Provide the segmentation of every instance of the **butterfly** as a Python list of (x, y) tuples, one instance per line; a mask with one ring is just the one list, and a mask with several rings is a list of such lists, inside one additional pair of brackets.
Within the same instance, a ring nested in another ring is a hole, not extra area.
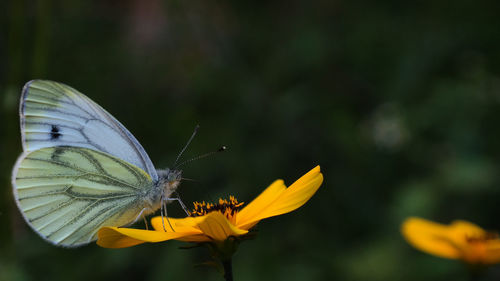
[(118, 121), (100, 106), (78, 91), (61, 83), (43, 80), (32, 80), (23, 87), (20, 103), (20, 120), (23, 152), (19, 157), (12, 171), (12, 183), (15, 200), (26, 222), (43, 238), (53, 244), (68, 247), (77, 247), (97, 240), (97, 231), (104, 226), (122, 226), (130, 224), (145, 216), (163, 208), (167, 202), (180, 199), (171, 197), (181, 181), (181, 171), (173, 169), (156, 170), (146, 152), (134, 136)]

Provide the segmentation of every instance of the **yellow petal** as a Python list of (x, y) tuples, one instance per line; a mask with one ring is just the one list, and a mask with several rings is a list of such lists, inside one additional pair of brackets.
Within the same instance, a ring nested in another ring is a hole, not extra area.
[(403, 224), (401, 230), (404, 237), (413, 247), (430, 254), (445, 258), (455, 259), (459, 258), (461, 254), (459, 249), (452, 243), (452, 239), (450, 239), (450, 230), (448, 226), (417, 218), (408, 218)]
[(168, 218), (163, 217), (163, 223), (161, 216), (151, 218), (151, 223), (153, 227), (156, 231), (164, 232), (165, 230), (168, 232), (175, 232), (194, 233), (191, 235), (176, 238), (176, 240), (187, 242), (209, 242), (212, 240), (207, 236), (199, 229), (198, 224), (204, 220), (204, 216), (195, 217), (175, 218)]
[(217, 241), (222, 241), (226, 240), (229, 236), (240, 236), (249, 232), (246, 230), (240, 229), (231, 224), (227, 218), (222, 214), (218, 212), (212, 212), (203, 217), (205, 218), (198, 224), (199, 228), (204, 234)]
[(236, 215), (236, 225), (241, 228), (248, 229), (262, 219), (290, 212), (300, 207), (306, 203), (319, 188), (323, 180), (323, 176), (320, 171), (320, 167), (317, 166), (300, 178), (289, 187), (285, 188), (282, 181), (276, 181), (267, 189), (253, 201), (249, 204)]
[(495, 240), (488, 243), (487, 242), (485, 254), (484, 263), (489, 264), (493, 264), (500, 263), (500, 242), (497, 238)]
[(134, 229), (130, 228), (104, 227), (99, 230), (97, 244), (102, 247), (111, 248), (120, 248), (129, 247), (146, 242), (158, 242), (185, 237), (201, 233), (199, 231), (175, 232), (168, 232), (149, 230)]
[(118, 232), (113, 229), (116, 227), (103, 227), (98, 232), (98, 239), (96, 243), (100, 246), (106, 248), (122, 248), (131, 247), (140, 244), (145, 242), (140, 240), (129, 237)]
[(312, 169), (300, 178), (293, 183), (292, 185), (296, 184), (301, 185), (305, 184), (305, 183), (309, 182), (315, 178), (320, 174), (320, 166), (318, 165)]
[(283, 181), (284, 180), (276, 180), (258, 196), (251, 202), (244, 207), (236, 216), (236, 225), (242, 225), (246, 224), (254, 218), (258, 216), (259, 212), (267, 207), (279, 197), (287, 189)]
[(471, 223), (463, 221), (456, 221), (449, 225), (445, 225), (418, 218), (409, 218), (402, 224), (402, 233), (408, 242), (416, 248), (420, 250), (440, 257), (453, 259), (462, 258), (464, 251), (468, 248), (466, 238), (469, 237), (479, 237), (485, 233), (481, 228)]
[(478, 226), (469, 222), (463, 221), (456, 221), (449, 225), (452, 233), (451, 236), (454, 243), (461, 250), (461, 259), (468, 263), (477, 264), (477, 263), (488, 264), (499, 262), (500, 254), (500, 240), (496, 239), (485, 239), (487, 232)]
[(280, 197), (263, 212), (260, 215), (261, 219), (268, 217), (275, 216), (290, 212), (300, 207), (306, 203), (315, 193), (319, 188), (323, 181), (323, 175), (320, 173), (315, 177), (306, 182), (295, 183), (286, 189)]
[(163, 231), (172, 232), (179, 232), (199, 231), (197, 226), (203, 219), (203, 217), (196, 217), (174, 218), (167, 218), (159, 216), (151, 218), (151, 223), (154, 229), (158, 231), (165, 232)]
[(204, 234), (195, 234), (197, 235), (192, 235), (175, 239), (177, 240), (187, 242), (199, 243), (200, 242), (211, 242), (212, 240), (212, 239)]
[(458, 233), (462, 233), (470, 237), (472, 236), (474, 237), (480, 235), (484, 235), (485, 231), (480, 227), (472, 223), (466, 221), (460, 220), (456, 220), (452, 222), (451, 226), (454, 230), (454, 232)]

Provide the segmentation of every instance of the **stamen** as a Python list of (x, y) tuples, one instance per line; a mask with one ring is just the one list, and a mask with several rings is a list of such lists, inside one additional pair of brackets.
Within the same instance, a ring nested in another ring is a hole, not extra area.
[(217, 204), (209, 203), (204, 201), (200, 202), (194, 202), (193, 205), (194, 206), (190, 216), (194, 216), (193, 217), (206, 215), (211, 212), (217, 211), (221, 213), (230, 219), (240, 210), (244, 203), (245, 202), (238, 202), (234, 196), (230, 196), (228, 200), (220, 198)]

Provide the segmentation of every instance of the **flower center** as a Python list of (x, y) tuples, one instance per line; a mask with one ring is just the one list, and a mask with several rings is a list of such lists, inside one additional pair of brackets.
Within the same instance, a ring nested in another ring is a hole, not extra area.
[(193, 202), (194, 207), (190, 213), (192, 217), (202, 216), (207, 214), (211, 212), (217, 211), (221, 213), (227, 217), (231, 221), (233, 221), (233, 217), (237, 214), (244, 202), (238, 202), (234, 196), (230, 196), (228, 200), (220, 198), (217, 204), (209, 203), (204, 201), (200, 203), (201, 202)]

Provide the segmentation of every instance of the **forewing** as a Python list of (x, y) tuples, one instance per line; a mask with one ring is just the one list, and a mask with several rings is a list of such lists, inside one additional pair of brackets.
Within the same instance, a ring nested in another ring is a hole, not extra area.
[(24, 217), (31, 227), (44, 238), (55, 244), (70, 247), (88, 243), (96, 239), (96, 231), (103, 226), (121, 226), (131, 223), (138, 218), (145, 207), (144, 201), (145, 195), (153, 186), (152, 180), (147, 173), (137, 167), (108, 154), (85, 148), (63, 146), (59, 147), (45, 148), (21, 155), (13, 171), (12, 180), (16, 202)]
[(68, 86), (57, 82), (42, 80), (33, 80), (24, 85), (20, 106), (21, 132), (24, 151), (29, 152), (46, 147), (65, 146), (85, 147), (104, 152), (129, 162), (144, 170), (156, 181), (158, 177), (155, 169), (149, 157), (143, 148), (133, 135), (118, 121), (110, 114), (83, 94)]

